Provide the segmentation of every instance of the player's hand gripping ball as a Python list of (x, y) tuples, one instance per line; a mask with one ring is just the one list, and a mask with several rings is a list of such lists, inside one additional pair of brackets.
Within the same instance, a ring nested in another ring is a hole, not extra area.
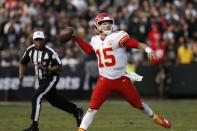
[(74, 29), (72, 27), (68, 27), (64, 29), (60, 32), (59, 36), (59, 40), (62, 42), (66, 42), (72, 39), (74, 34)]

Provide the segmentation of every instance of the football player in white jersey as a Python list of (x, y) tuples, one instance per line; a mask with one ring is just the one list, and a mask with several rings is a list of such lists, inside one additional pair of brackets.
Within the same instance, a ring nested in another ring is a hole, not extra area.
[(90, 44), (89, 44), (83, 40), (75, 34), (73, 34), (76, 42), (87, 54), (91, 54), (96, 53), (98, 61), (99, 77), (95, 88), (92, 94), (88, 110), (83, 119), (78, 131), (86, 131), (92, 122), (95, 115), (105, 100), (109, 97), (112, 92), (118, 92), (125, 100), (129, 102), (130, 105), (142, 111), (148, 116), (153, 119), (154, 122), (166, 128), (170, 128), (171, 124), (168, 120), (157, 115), (152, 111), (148, 105), (141, 101), (141, 97), (135, 87), (131, 81), (133, 75), (126, 72), (125, 67), (127, 64), (127, 57), (126, 53), (125, 48), (136, 48), (143, 49), (147, 54), (149, 59), (156, 59), (156, 56), (152, 49), (145, 44), (138, 41), (132, 38), (124, 31), (113, 31), (113, 27), (114, 21), (112, 17), (107, 13), (101, 13), (96, 16), (95, 21), (95, 25), (100, 34), (92, 37)]

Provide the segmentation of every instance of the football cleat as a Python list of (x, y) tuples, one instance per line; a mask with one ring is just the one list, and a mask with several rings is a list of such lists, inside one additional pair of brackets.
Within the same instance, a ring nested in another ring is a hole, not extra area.
[(77, 108), (77, 110), (75, 114), (74, 113), (75, 120), (76, 118), (77, 126), (79, 127), (81, 123), (83, 115), (83, 111), (84, 112), (82, 108)]
[(25, 131), (39, 131), (39, 128), (37, 127), (31, 127), (33, 126), (30, 127), (22, 130)]
[(84, 129), (80, 128), (79, 127), (78, 131), (86, 131)]
[(171, 126), (170, 122), (166, 119), (158, 116), (156, 116), (156, 119), (155, 117), (154, 122), (164, 127), (165, 128), (170, 128)]

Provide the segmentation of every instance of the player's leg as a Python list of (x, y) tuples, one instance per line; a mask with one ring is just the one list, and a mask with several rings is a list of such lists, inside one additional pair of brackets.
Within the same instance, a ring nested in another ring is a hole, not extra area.
[(49, 102), (51, 105), (55, 107), (71, 114), (73, 114), (73, 115), (76, 120), (78, 128), (80, 124), (83, 116), (83, 110), (82, 108), (78, 108), (76, 104), (73, 103), (66, 100), (65, 98), (58, 94), (56, 88), (55, 89), (56, 83), (53, 88), (46, 94), (46, 98)]
[(45, 80), (39, 81), (39, 88), (35, 91), (33, 96), (32, 99), (32, 110), (31, 117), (32, 121), (33, 121), (31, 126), (29, 126), (31, 127), (23, 130), (24, 131), (36, 131), (40, 130), (38, 128), (38, 124), (41, 108), (41, 103), (43, 98), (47, 93), (48, 92), (50, 91), (53, 86), (57, 81), (58, 80), (57, 77), (55, 77), (51, 80)]
[(154, 122), (164, 127), (165, 128), (170, 128), (171, 126), (170, 122), (165, 118), (163, 118), (154, 113), (150, 107), (146, 104), (144, 102), (142, 103), (143, 107), (142, 112), (149, 116), (149, 117), (153, 119)]
[(128, 78), (124, 77), (122, 77), (122, 80), (118, 81), (121, 83), (119, 83), (122, 88), (118, 88), (120, 89), (119, 91), (124, 98), (125, 99), (134, 107), (139, 109), (148, 116), (153, 119), (156, 123), (161, 125), (166, 128), (170, 128), (170, 124), (167, 120), (156, 115), (148, 105), (141, 101), (141, 98), (136, 88)]
[(68, 101), (63, 97), (58, 94), (55, 86), (56, 86), (57, 83), (56, 82), (53, 86), (53, 88), (46, 94), (46, 98), (51, 105), (62, 110), (71, 114), (75, 114), (74, 113), (77, 108), (77, 106), (75, 104)]
[(98, 110), (96, 109), (90, 109), (90, 107), (86, 113), (83, 118), (80, 126), (78, 130), (79, 131), (86, 131), (92, 122), (96, 113)]
[(30, 127), (26, 129), (22, 130), (25, 131), (32, 131), (30, 130), (35, 131), (39, 131), (38, 126), (38, 122), (41, 108), (41, 104), (42, 98), (38, 96), (41, 96), (39, 95), (43, 93), (45, 89), (41, 87), (39, 87), (34, 93), (32, 99), (32, 110), (31, 115), (32, 123)]
[(83, 131), (87, 130), (90, 125), (91, 124), (96, 113), (104, 101), (110, 96), (111, 92), (110, 88), (108, 88), (109, 86), (109, 81), (106, 79), (100, 76), (98, 80), (95, 88), (91, 96), (91, 98), (89, 108), (85, 115), (84, 116), (82, 122), (80, 126), (79, 131)]

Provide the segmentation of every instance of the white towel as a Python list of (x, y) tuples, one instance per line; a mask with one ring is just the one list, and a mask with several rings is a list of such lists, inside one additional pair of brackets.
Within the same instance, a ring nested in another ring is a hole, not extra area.
[(138, 74), (133, 72), (129, 73), (127, 72), (124, 76), (128, 77), (131, 81), (142, 81), (143, 78), (144, 77)]

